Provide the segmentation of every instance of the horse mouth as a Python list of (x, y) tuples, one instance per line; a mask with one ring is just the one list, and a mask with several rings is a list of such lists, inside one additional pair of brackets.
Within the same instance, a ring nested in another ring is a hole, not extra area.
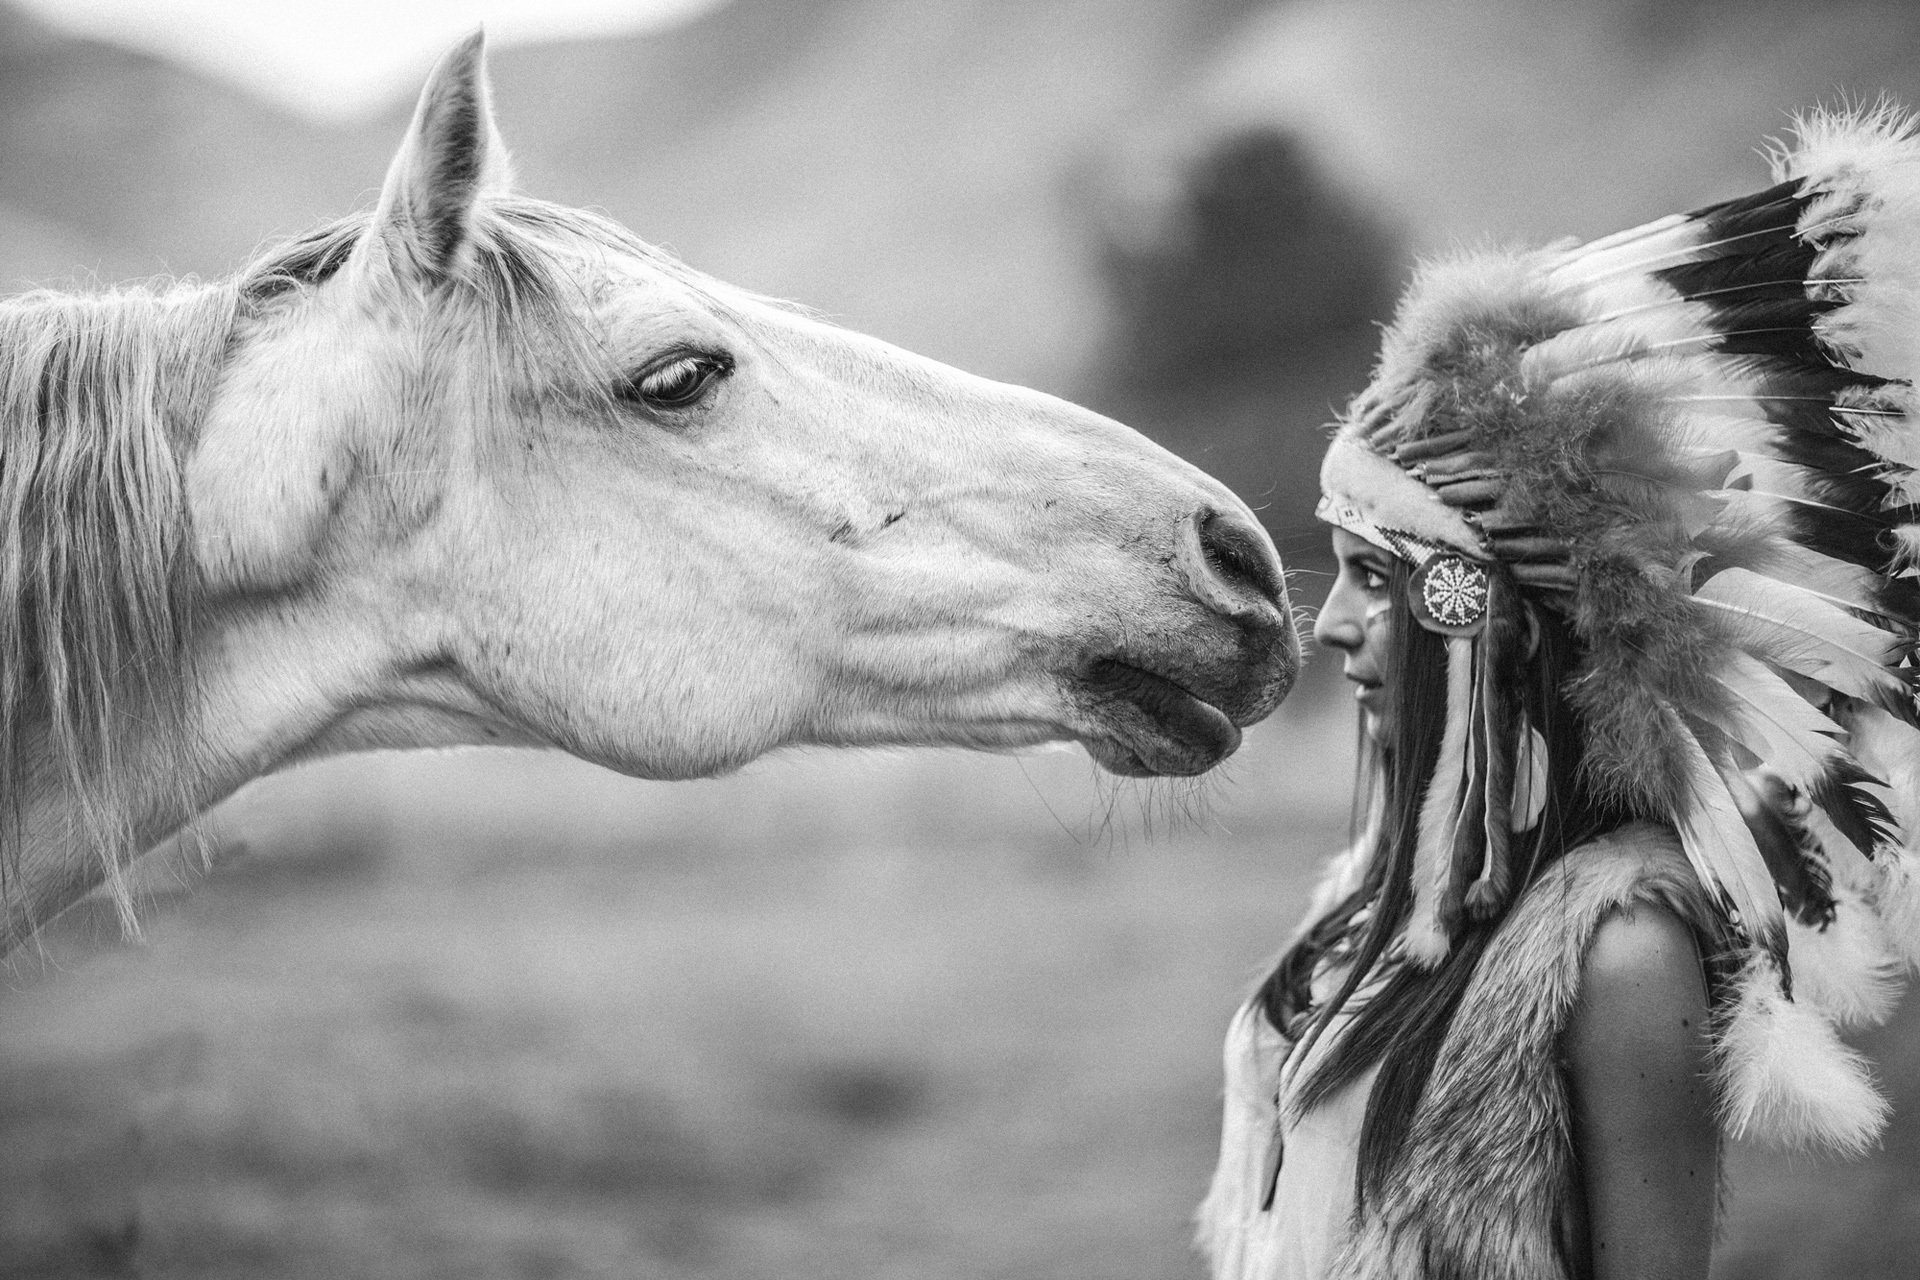
[(1112, 656), (1092, 660), (1081, 670), (1079, 682), (1091, 709), (1105, 732), (1087, 740), (1087, 750), (1104, 769), (1121, 776), (1190, 776), (1205, 772), (1229, 756), (1241, 743), (1241, 730), (1224, 710), (1164, 674)]

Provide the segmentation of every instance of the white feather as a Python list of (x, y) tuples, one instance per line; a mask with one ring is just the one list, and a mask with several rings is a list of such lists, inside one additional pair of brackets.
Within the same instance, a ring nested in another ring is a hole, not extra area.
[(1734, 449), (1765, 455), (1774, 453), (1779, 447), (1780, 427), (1766, 419), (1756, 403), (1752, 412), (1742, 412), (1736, 402), (1708, 402), (1685, 414), (1684, 425), (1686, 437), (1700, 448)]
[(1526, 723), (1526, 733), (1521, 737), (1515, 765), (1513, 796), (1509, 816), (1509, 829), (1515, 833), (1528, 831), (1538, 824), (1549, 797), (1549, 752), (1544, 738), (1538, 730)]
[(1702, 224), (1686, 214), (1675, 214), (1583, 244), (1566, 252), (1557, 260), (1547, 276), (1554, 286), (1569, 289), (1586, 289), (1619, 277), (1644, 277), (1649, 271), (1694, 259), (1703, 236)]
[(1731, 699), (1724, 710), (1702, 708), (1702, 716), (1756, 755), (1771, 772), (1800, 792), (1811, 792), (1842, 752), (1837, 740), (1841, 727), (1794, 691), (1779, 675), (1755, 658), (1736, 650), (1716, 669), (1717, 680)]
[(1685, 755), (1687, 806), (1674, 822), (1687, 858), (1707, 887), (1723, 896), (1737, 917), (1736, 922), (1754, 941), (1770, 943), (1780, 939), (1785, 917), (1773, 878), (1728, 788), (1728, 781), (1675, 713), (1667, 711), (1669, 735)]
[(1852, 353), (1851, 366), (1879, 376), (1910, 381), (1920, 374), (1920, 145), (1911, 116), (1885, 107), (1863, 113), (1820, 113), (1800, 121), (1798, 145), (1777, 166), (1822, 193), (1802, 214), (1801, 232), (1815, 243), (1830, 246), (1816, 263), (1813, 276), (1858, 280), (1838, 291), (1849, 302), (1821, 319), (1819, 332), (1841, 350)]
[(1883, 608), (1874, 597), (1881, 580), (1880, 575), (1864, 567), (1829, 556), (1782, 537), (1774, 540), (1767, 549), (1763, 563), (1754, 566), (1758, 572), (1809, 592), (1832, 603), (1869, 612), (1878, 612)]
[(1860, 765), (1884, 785), (1867, 785), (1886, 804), (1902, 834), (1902, 847), (1886, 847), (1876, 852), (1870, 897), (1891, 946), (1914, 968), (1920, 969), (1920, 857), (1911, 846), (1916, 833), (1920, 833), (1920, 732), (1879, 707), (1857, 703), (1847, 707), (1842, 717), (1848, 732), (1848, 748)]
[(1802, 818), (1825, 854), (1837, 897), (1842, 891), (1865, 900), (1871, 905), (1881, 878), (1880, 867), (1836, 827), (1823, 808), (1812, 804)]
[(1801, 500), (1815, 500), (1819, 483), (1825, 479), (1824, 474), (1763, 452), (1742, 450), (1736, 453), (1737, 464), (1729, 474), (1726, 488), (1736, 488), (1746, 491), (1755, 491)]
[(1693, 349), (1708, 350), (1721, 341), (1711, 309), (1704, 304), (1684, 302), (1676, 296), (1673, 305), (1633, 311), (1611, 318), (1571, 327), (1535, 344), (1522, 356), (1522, 372), (1529, 381), (1551, 381), (1591, 368), (1660, 352), (1684, 353)]
[(1886, 1019), (1899, 995), (1902, 958), (1896, 955), (1876, 910), (1857, 891), (1835, 889), (1835, 918), (1822, 929), (1789, 920), (1789, 959), (1796, 999), (1808, 1002), (1840, 1029), (1881, 1023)]
[(1415, 860), (1412, 872), (1413, 905), (1406, 933), (1407, 955), (1417, 963), (1431, 969), (1449, 953), (1450, 940), (1438, 913), (1451, 873), (1453, 834), (1465, 784), (1473, 682), (1472, 639), (1451, 636), (1447, 642), (1447, 700), (1446, 721), (1435, 769), (1420, 810)]
[(1892, 562), (1896, 572), (1920, 568), (1920, 526), (1904, 524), (1891, 531), (1894, 542)]
[(1910, 696), (1900, 678), (1888, 669), (1898, 656), (1898, 638), (1803, 590), (1745, 569), (1733, 568), (1714, 575), (1694, 593), (1693, 599), (1719, 621), (1726, 636), (1756, 656), (1856, 697), (1876, 701)]
[[(1920, 430), (1916, 429), (1914, 414), (1920, 407), (1913, 388), (1903, 384), (1888, 384), (1860, 393), (1856, 398), (1864, 403), (1852, 404), (1843, 396), (1836, 405), (1837, 414), (1853, 432), (1860, 446), (1897, 467), (1920, 470)], [(1895, 473), (1887, 477), (1908, 501), (1913, 500), (1915, 478)]]
[(1887, 1120), (1889, 1106), (1873, 1084), (1864, 1058), (1840, 1041), (1830, 1024), (1807, 1003), (1786, 1000), (1771, 962), (1756, 954), (1737, 977), (1735, 1001), (1720, 1026), (1714, 1049), (1726, 1129), (1735, 1137), (1751, 1136), (1788, 1147), (1826, 1147), (1851, 1157), (1874, 1145)]
[(1890, 943), (1911, 969), (1920, 970), (1920, 859), (1903, 850), (1887, 850), (1875, 862), (1881, 876), (1871, 898)]
[(1881, 784), (1872, 789), (1884, 801), (1909, 844), (1920, 832), (1920, 730), (1881, 708), (1870, 704), (1851, 704), (1836, 712), (1847, 733), (1847, 748), (1863, 769)]

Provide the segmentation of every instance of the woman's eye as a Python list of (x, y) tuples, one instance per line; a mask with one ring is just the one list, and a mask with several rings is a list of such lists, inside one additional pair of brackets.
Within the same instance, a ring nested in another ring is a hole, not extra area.
[(1356, 559), (1347, 562), (1347, 569), (1360, 584), (1366, 592), (1376, 594), (1384, 591), (1390, 586), (1390, 577), (1386, 570), (1361, 560)]
[(684, 409), (699, 401), (719, 379), (732, 372), (733, 360), (722, 355), (703, 353), (688, 353), (675, 357), (632, 377), (621, 387), (623, 397), (657, 409)]

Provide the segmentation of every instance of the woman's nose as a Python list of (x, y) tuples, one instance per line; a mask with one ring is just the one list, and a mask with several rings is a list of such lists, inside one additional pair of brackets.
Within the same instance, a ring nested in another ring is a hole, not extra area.
[(1343, 580), (1337, 580), (1317, 616), (1313, 628), (1313, 636), (1319, 646), (1347, 650), (1357, 649), (1364, 640), (1364, 628), (1354, 595)]

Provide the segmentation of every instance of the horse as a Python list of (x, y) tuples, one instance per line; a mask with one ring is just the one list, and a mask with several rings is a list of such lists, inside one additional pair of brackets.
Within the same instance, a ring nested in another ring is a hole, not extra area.
[(661, 780), (713, 775), (791, 745), (946, 745), (997, 751), (1071, 740), (1116, 775), (1196, 775), (1221, 762), (1289, 690), (1299, 655), (1279, 557), (1249, 509), (1222, 485), (1118, 423), (1044, 394), (968, 375), (700, 274), (604, 217), (516, 194), (490, 101), (479, 31), (434, 66), (374, 205), (266, 250), (230, 278), (73, 293), (39, 291), (0, 301), (0, 881), (6, 952), (79, 897), (100, 888), (134, 929), (126, 866), (251, 779), (303, 761), (349, 751), (495, 744), (558, 749), (630, 775)]

